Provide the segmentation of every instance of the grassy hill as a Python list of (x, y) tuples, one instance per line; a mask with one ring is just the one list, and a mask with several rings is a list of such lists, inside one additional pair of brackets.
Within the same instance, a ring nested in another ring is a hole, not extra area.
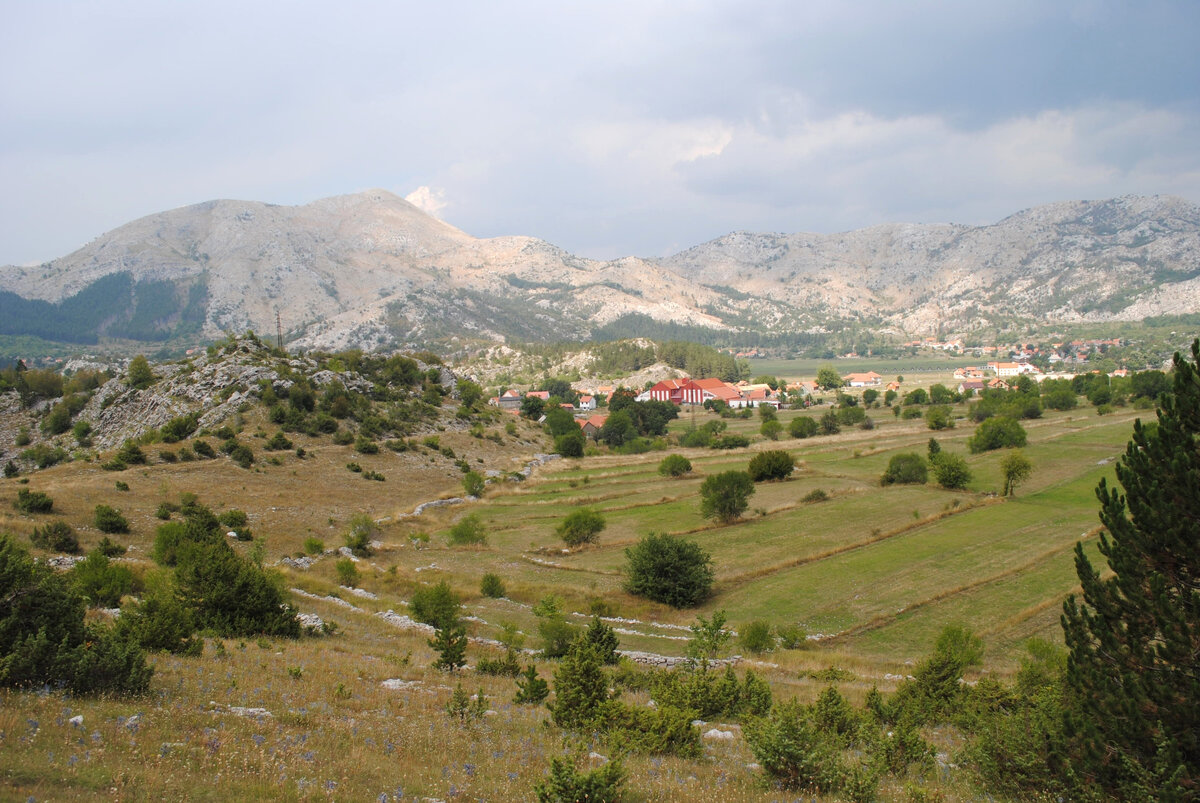
[[(526, 634), (526, 648), (540, 648), (532, 607), (549, 594), (561, 597), (570, 621), (583, 625), (593, 612), (610, 617), (623, 649), (681, 656), (694, 617), (724, 610), (735, 630), (756, 620), (801, 626), (811, 636), (804, 648), (744, 656), (739, 673), (750, 667), (769, 681), (776, 697), (813, 701), (833, 676), (846, 698), (859, 705), (873, 686), (887, 693), (926, 655), (945, 624), (964, 624), (986, 641), (983, 667), (967, 678), (1012, 676), (1030, 636), (1060, 642), (1060, 603), (1077, 585), (1070, 551), (1080, 539), (1094, 552), (1097, 521), (1094, 487), (1126, 445), (1136, 412), (1126, 407), (1101, 417), (1090, 406), (1025, 422), (1034, 473), (1013, 498), (1001, 498), (1000, 453), (966, 454), (972, 423), (932, 434), (921, 419), (902, 420), (885, 407), (869, 410), (876, 428), (802, 440), (784, 439), (729, 451), (671, 448), (639, 455), (602, 454), (545, 463), (523, 482), (495, 481), (482, 499), (410, 514), (420, 502), (461, 494), (459, 459), (479, 471), (506, 474), (528, 464), (548, 443), (538, 427), (494, 412), (458, 420), (448, 398), (438, 417), (411, 434), (409, 449), (366, 454), (321, 435), (288, 432), (297, 451), (263, 452), (261, 445), (279, 429), (264, 406), (247, 407), (234, 422), (260, 459), (248, 470), (226, 459), (166, 462), (162, 455), (179, 447), (146, 439), (147, 464), (116, 473), (100, 469), (106, 454), (0, 482), (0, 530), (25, 539), (49, 517), (19, 514), (12, 506), (20, 489), (43, 490), (55, 500), (54, 516), (73, 524), (86, 551), (102, 538), (91, 522), (95, 504), (117, 506), (132, 523), (124, 563), (145, 581), (155, 576), (150, 553), (160, 507), (190, 492), (215, 510), (244, 509), (263, 556), (300, 610), (336, 624), (327, 635), (292, 640), (208, 638), (201, 656), (152, 655), (155, 675), (147, 698), (88, 700), (54, 692), (1, 692), (2, 798), (371, 799), (528, 799), (551, 759), (569, 748), (543, 706), (515, 706), (512, 681), (467, 670), (460, 677), (434, 670), (427, 632), (393, 614), (407, 615), (414, 591), (444, 579), (464, 600), (470, 634), (469, 663), (502, 654), (494, 643), (508, 623)], [(779, 793), (763, 788), (745, 739), (707, 744), (703, 760), (631, 754), (629, 789), (640, 799), (774, 800)], [(623, 592), (624, 550), (650, 531), (688, 534), (713, 556), (716, 594), (698, 610), (678, 611)], [(699, 488), (706, 475), (744, 467), (755, 451), (787, 448), (799, 466), (789, 481), (759, 484), (743, 520), (718, 526), (699, 515)], [(975, 477), (965, 490), (878, 483), (891, 455), (925, 451), (933, 434), (944, 451), (964, 455)], [(966, 775), (949, 771), (927, 781), (887, 779), (879, 790), (885, 799), (966, 799), (975, 795)], [(357, 561), (357, 588), (340, 586), (336, 563), (352, 517), (362, 512), (378, 523), (372, 556)], [(554, 528), (580, 505), (598, 509), (608, 522), (596, 545), (566, 552)], [(452, 724), (443, 710), (457, 682), (486, 695), (491, 712), (476, 724)], [(446, 531), (468, 511), (483, 521), (487, 545), (451, 548)], [(662, 479), (657, 463), (671, 451), (689, 456), (695, 470), (680, 479)], [(303, 553), (310, 538), (325, 542), (309, 569), (281, 561)], [(492, 600), (478, 590), (486, 573), (500, 575), (507, 595)], [(957, 736), (940, 729), (927, 735), (949, 756)], [(757, 433), (758, 419), (732, 421), (730, 432)], [(548, 680), (556, 663), (526, 654)], [(632, 690), (622, 699), (644, 705), (649, 692)], [(820, 413), (784, 410), (784, 427), (794, 416)], [(818, 489), (828, 500), (803, 501)], [(676, 433), (694, 421), (673, 421)], [(255, 543), (234, 544), (248, 555)]]

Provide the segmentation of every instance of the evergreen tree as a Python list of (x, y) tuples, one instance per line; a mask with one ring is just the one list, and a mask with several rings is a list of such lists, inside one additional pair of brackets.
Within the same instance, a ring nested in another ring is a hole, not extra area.
[(518, 704), (536, 704), (545, 700), (549, 693), (549, 687), (546, 681), (540, 678), (535, 665), (529, 664), (521, 674), (517, 682), (517, 692), (513, 701)]
[(603, 705), (609, 700), (608, 679), (603, 671), (604, 661), (600, 648), (581, 638), (575, 641), (554, 674), (555, 699), (549, 705), (555, 724), (568, 729), (584, 730), (592, 726), (601, 715)]
[(589, 643), (597, 648), (605, 664), (614, 665), (618, 662), (618, 655), (619, 639), (611, 626), (604, 622), (598, 616), (594, 616), (589, 626), (584, 632), (582, 638)]
[(441, 621), (436, 627), (434, 637), (426, 643), (438, 653), (438, 658), (432, 665), (436, 668), (453, 672), (466, 664), (466, 654), (467, 638), (465, 626), (455, 617)]
[(1200, 795), (1200, 371), (1200, 340), (1193, 343), (1191, 363), (1176, 354), (1173, 393), (1163, 394), (1157, 424), (1135, 421), (1133, 437), (1115, 470), (1124, 496), (1102, 480), (1097, 489), (1103, 526), (1099, 547), (1113, 574), (1103, 580), (1077, 543), (1076, 566), (1083, 593), (1082, 606), (1071, 596), (1064, 605), (1063, 627), (1069, 651), (1067, 678), (1076, 698), (1076, 711), (1068, 723), (1083, 745), (1085, 775), (1120, 798), (1194, 799)]

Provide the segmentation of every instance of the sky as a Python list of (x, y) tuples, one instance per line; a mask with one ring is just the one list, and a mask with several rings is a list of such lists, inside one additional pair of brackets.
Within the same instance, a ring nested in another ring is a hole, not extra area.
[(1085, 0), (842, 0), (455, 2), (362, 2), (6, 0), (0, 7), (0, 264), (31, 264), (65, 255), (105, 232), (144, 215), (222, 197), (292, 205), (373, 188), (389, 189), (474, 236), (531, 235), (592, 259), (665, 256), (736, 230), (829, 233), (891, 222), (987, 224), (1043, 202), (1171, 193), (1200, 203), (1200, 2)]

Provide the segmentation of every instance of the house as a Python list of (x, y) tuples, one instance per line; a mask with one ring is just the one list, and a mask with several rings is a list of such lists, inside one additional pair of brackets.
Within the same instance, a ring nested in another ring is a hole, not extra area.
[(772, 397), (772, 392), (767, 385), (745, 389), (741, 395), (741, 404), (735, 406), (750, 407), (758, 407), (766, 405), (773, 406), (777, 408), (781, 405), (778, 399)]
[(882, 385), (882, 376), (874, 371), (863, 373), (852, 373), (843, 377), (843, 383), (851, 387), (874, 387)]
[(704, 400), (704, 392), (702, 388), (689, 378), (664, 380), (651, 387), (646, 393), (650, 400), (667, 401), (677, 405), (688, 404), (701, 404)]
[(814, 380), (807, 380), (788, 384), (785, 388), (789, 393), (799, 394), (805, 396), (810, 396), (819, 391), (821, 386)]
[(593, 439), (597, 438), (600, 431), (607, 419), (608, 415), (593, 415), (578, 422), (585, 436)]
[(522, 400), (522, 396), (520, 392), (514, 389), (510, 388), (498, 397), (494, 397), (488, 401), (489, 403), (507, 410), (519, 408)]
[(597, 405), (596, 402), (595, 397), (591, 395), (582, 395), (579, 400), (578, 409), (585, 412), (590, 412), (595, 410)]
[(981, 379), (965, 379), (958, 384), (957, 391), (960, 395), (964, 395), (976, 394), (982, 391), (985, 387), (985, 381)]
[(988, 362), (988, 368), (998, 377), (1017, 376), (1021, 371), (1021, 364), (1014, 362)]
[(732, 406), (732, 402), (741, 399), (741, 391), (736, 387), (722, 380), (715, 378), (704, 378), (692, 382), (703, 391), (702, 401), (715, 400), (720, 400)]
[(983, 371), (977, 367), (973, 366), (959, 367), (954, 372), (953, 377), (957, 380), (967, 380), (982, 379), (984, 375)]
[(1009, 390), (1009, 384), (1002, 379), (997, 377), (987, 381), (987, 387), (991, 389), (1005, 390)]
[(885, 390), (899, 392), (900, 388), (900, 382), (892, 381), (887, 384)]
[(527, 397), (532, 397), (541, 399), (543, 401), (547, 401), (550, 397), (549, 391), (529, 391), (524, 395)]

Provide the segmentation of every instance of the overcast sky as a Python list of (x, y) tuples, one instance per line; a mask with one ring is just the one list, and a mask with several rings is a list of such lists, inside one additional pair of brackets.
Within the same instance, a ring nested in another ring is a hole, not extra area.
[(238, 2), (6, 0), (0, 14), (0, 264), (37, 262), (66, 254), (98, 235), (143, 215), (220, 197), (292, 204), (378, 187), (406, 196), (472, 235), (527, 234), (593, 258), (665, 255), (735, 230), (833, 232), (887, 222), (989, 223), (1037, 203), (1128, 194), (1175, 194), (1200, 201), (1200, 2), (1011, 0), (949, 2), (559, 1), (546, 2)]

